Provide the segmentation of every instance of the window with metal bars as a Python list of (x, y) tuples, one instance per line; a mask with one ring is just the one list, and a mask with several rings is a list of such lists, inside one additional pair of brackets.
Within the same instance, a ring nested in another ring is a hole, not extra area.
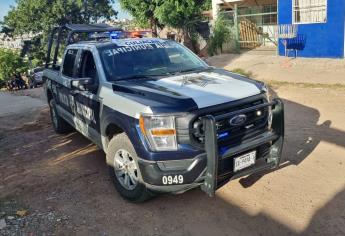
[(263, 12), (262, 21), (263, 25), (276, 25), (277, 23), (277, 5), (273, 4), (269, 4), (267, 5), (263, 5)]
[(299, 23), (303, 24), (314, 23), (325, 23), (327, 20), (327, 0), (293, 0), (293, 23), (299, 24)]

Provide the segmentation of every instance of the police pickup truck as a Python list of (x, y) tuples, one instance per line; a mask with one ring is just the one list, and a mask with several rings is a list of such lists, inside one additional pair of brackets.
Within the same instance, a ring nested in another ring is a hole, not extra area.
[[(188, 49), (173, 41), (158, 39), (123, 39), (112, 36), (108, 39), (73, 42), (69, 39), (63, 55), (61, 66), (57, 64), (57, 52), (52, 63), (48, 63), (53, 39), (49, 43), (49, 52), (44, 77), (46, 81), (46, 93), (49, 105), (53, 127), (58, 134), (70, 131), (72, 127), (88, 138), (106, 153), (106, 160), (114, 185), (121, 196), (132, 201), (143, 201), (158, 193), (182, 193), (190, 189), (199, 187), (212, 197), (216, 190), (230, 180), (261, 171), (277, 167), (280, 161), (284, 134), (284, 112), (282, 100), (277, 99), (271, 100), (265, 84), (222, 69), (211, 67)], [(73, 33), (112, 31), (107, 27), (71, 25), (65, 27)]]

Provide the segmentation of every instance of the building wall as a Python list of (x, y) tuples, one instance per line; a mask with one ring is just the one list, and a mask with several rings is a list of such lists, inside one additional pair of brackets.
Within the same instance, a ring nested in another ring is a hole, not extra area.
[(274, 4), (277, 3), (278, 0), (212, 0), (212, 13), (214, 21), (216, 18), (217, 20), (218, 13), (220, 10), (220, 6), (222, 5), (226, 5), (225, 2), (228, 3), (233, 6), (236, 3), (240, 7), (259, 6), (270, 4)]
[(245, 1), (241, 1), (239, 4), (240, 7), (249, 6), (259, 6), (271, 4), (276, 4), (277, 2), (277, 0), (243, 0)]
[[(305, 46), (303, 50), (298, 52), (298, 56), (307, 57), (334, 58), (344, 58), (345, 50), (344, 52), (345, 20), (345, 0), (328, 0), (327, 17), (327, 23), (302, 24), (298, 24), (298, 34), (305, 36)], [(278, 0), (278, 20), (279, 24), (292, 24), (292, 0)], [(284, 46), (280, 41), (279, 46), (279, 54), (284, 56)]]
[(22, 49), (25, 40), (26, 41), (30, 40), (36, 35), (31, 34), (27, 34), (13, 38), (7, 36), (3, 33), (0, 33), (0, 48), (17, 49)]

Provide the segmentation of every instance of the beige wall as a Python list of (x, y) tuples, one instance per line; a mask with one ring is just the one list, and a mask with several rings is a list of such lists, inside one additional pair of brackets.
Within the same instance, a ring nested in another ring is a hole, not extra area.
[(225, 5), (224, 1), (225, 2), (229, 3), (230, 5), (234, 5), (234, 3), (237, 3), (239, 7), (246, 6), (254, 6), (270, 4), (277, 4), (277, 2), (278, 0), (243, 0), (223, 0), (225, 1), (219, 0), (212, 0), (212, 11), (213, 19), (216, 19), (219, 11), (220, 9), (220, 5)]
[(239, 5), (244, 6), (254, 6), (261, 5), (272, 4), (276, 4), (277, 2), (277, 0), (255, 0), (257, 1), (253, 0), (245, 0)]
[(277, 0), (255, 0), (224, 0), (226, 1), (218, 0), (213, 0), (212, 2), (219, 5), (220, 4), (224, 4), (222, 3), (226, 2), (230, 4), (238, 3), (239, 4), (258, 5), (267, 4), (277, 3)]

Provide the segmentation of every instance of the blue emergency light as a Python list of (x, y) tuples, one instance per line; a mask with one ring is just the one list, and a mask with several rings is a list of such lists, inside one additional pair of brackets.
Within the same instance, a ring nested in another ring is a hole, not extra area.
[(218, 137), (216, 138), (221, 139), (228, 137), (229, 136), (229, 132), (225, 132), (221, 133), (217, 135)]
[(122, 32), (120, 31), (114, 31), (110, 33), (110, 38), (112, 42), (117, 39), (120, 39), (122, 35)]

